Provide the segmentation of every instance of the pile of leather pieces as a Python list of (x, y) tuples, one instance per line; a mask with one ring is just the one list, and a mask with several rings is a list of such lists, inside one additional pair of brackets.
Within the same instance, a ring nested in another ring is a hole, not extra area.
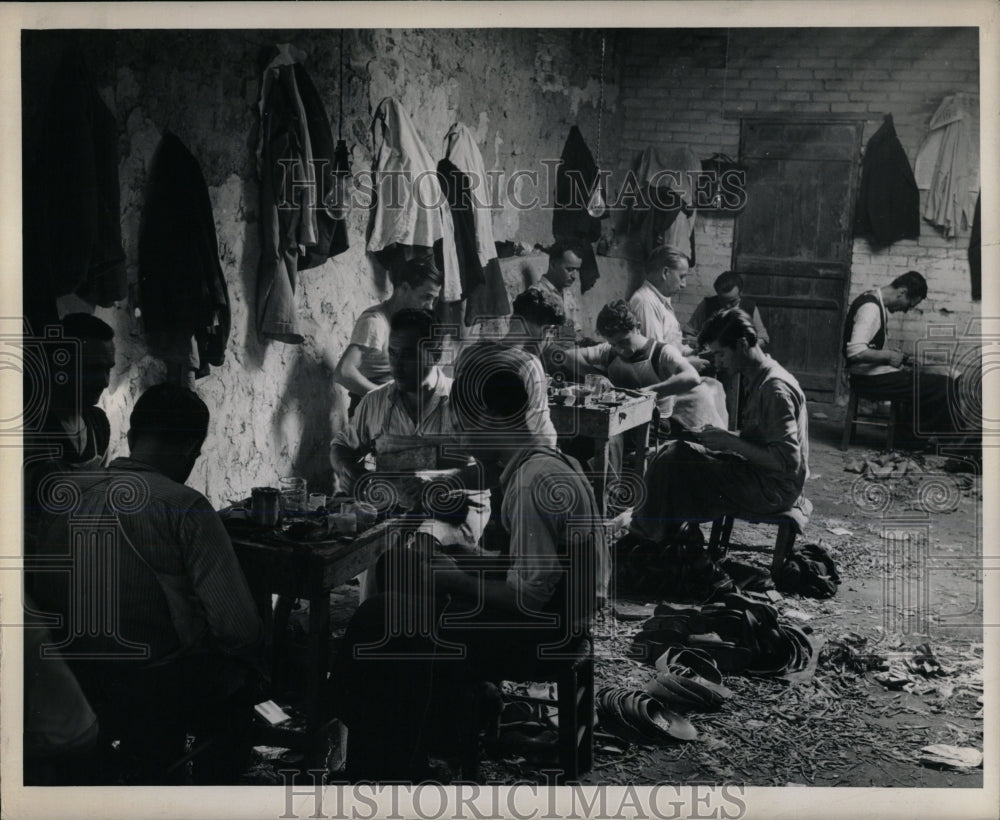
[(691, 723), (680, 715), (664, 707), (658, 699), (640, 690), (620, 687), (603, 687), (596, 692), (596, 705), (601, 727), (607, 732), (625, 741), (642, 745), (667, 744), (679, 740), (695, 740), (698, 732)]
[(709, 654), (701, 650), (678, 647), (670, 647), (655, 661), (656, 675), (645, 687), (645, 691), (666, 706), (683, 710), (715, 710), (732, 696), (732, 692), (724, 686), (721, 672)]
[(661, 658), (670, 647), (685, 647), (699, 650), (710, 658), (722, 673), (773, 677), (796, 683), (809, 680), (815, 672), (822, 641), (791, 625), (779, 622), (778, 612), (766, 597), (751, 593), (727, 593), (712, 603), (701, 605), (663, 603), (657, 606), (634, 639), (637, 649), (645, 653), (647, 659)]

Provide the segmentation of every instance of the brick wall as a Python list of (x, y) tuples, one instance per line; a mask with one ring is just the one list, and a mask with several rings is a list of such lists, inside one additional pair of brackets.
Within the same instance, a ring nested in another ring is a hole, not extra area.
[[(970, 28), (947, 29), (730, 29), (724, 60), (713, 63), (700, 58), (691, 32), (629, 31), (623, 53), (621, 91), (624, 125), (619, 166), (626, 169), (647, 145), (669, 146), (685, 142), (700, 159), (719, 151), (738, 156), (741, 113), (809, 113), (856, 114), (865, 118), (864, 144), (881, 124), (883, 114), (892, 113), (896, 131), (912, 165), (932, 115), (945, 95), (962, 91), (978, 101), (978, 31)], [(878, 250), (861, 237), (854, 242), (850, 297), (914, 268), (928, 278), (930, 295), (919, 311), (892, 318), (891, 336), (908, 344), (923, 336), (929, 324), (956, 323), (962, 331), (980, 310), (971, 300), (967, 259), (968, 235), (946, 240), (938, 230), (922, 220), (920, 239), (902, 241)], [(715, 276), (730, 266), (734, 218), (699, 215), (696, 231), (697, 265), (687, 291), (675, 300), (682, 320), (710, 290)]]

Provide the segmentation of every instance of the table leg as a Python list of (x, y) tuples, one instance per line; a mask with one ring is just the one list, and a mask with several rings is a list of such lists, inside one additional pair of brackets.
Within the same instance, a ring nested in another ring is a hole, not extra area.
[(594, 487), (597, 503), (603, 517), (607, 517), (607, 506), (606, 491), (610, 453), (609, 438), (596, 438), (595, 443), (594, 468), (595, 476)]
[(314, 762), (321, 763), (325, 760), (326, 750), (325, 746), (326, 738), (323, 731), (325, 707), (323, 700), (326, 689), (326, 679), (329, 662), (330, 623), (329, 616), (330, 603), (328, 590), (317, 580), (311, 588), (309, 600), (309, 618), (308, 669), (305, 690), (305, 708), (310, 754)]

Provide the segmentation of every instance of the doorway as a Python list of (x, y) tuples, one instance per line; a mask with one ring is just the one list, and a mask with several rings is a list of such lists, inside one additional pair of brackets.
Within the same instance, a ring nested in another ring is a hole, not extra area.
[(757, 304), (771, 340), (768, 352), (797, 378), (808, 399), (832, 403), (837, 397), (841, 368), (841, 338), (850, 284), (854, 216), (864, 121), (791, 116), (741, 120), (740, 161), (746, 169), (747, 205), (736, 219), (731, 268), (744, 276), (746, 294)]

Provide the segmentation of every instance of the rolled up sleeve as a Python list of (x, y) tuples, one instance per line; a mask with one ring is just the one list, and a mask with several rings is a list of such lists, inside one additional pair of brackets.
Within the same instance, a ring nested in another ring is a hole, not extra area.
[(856, 313), (850, 337), (846, 345), (846, 354), (848, 360), (870, 348), (871, 341), (878, 331), (880, 324), (880, 312), (878, 306), (872, 302), (868, 302), (860, 307)]

